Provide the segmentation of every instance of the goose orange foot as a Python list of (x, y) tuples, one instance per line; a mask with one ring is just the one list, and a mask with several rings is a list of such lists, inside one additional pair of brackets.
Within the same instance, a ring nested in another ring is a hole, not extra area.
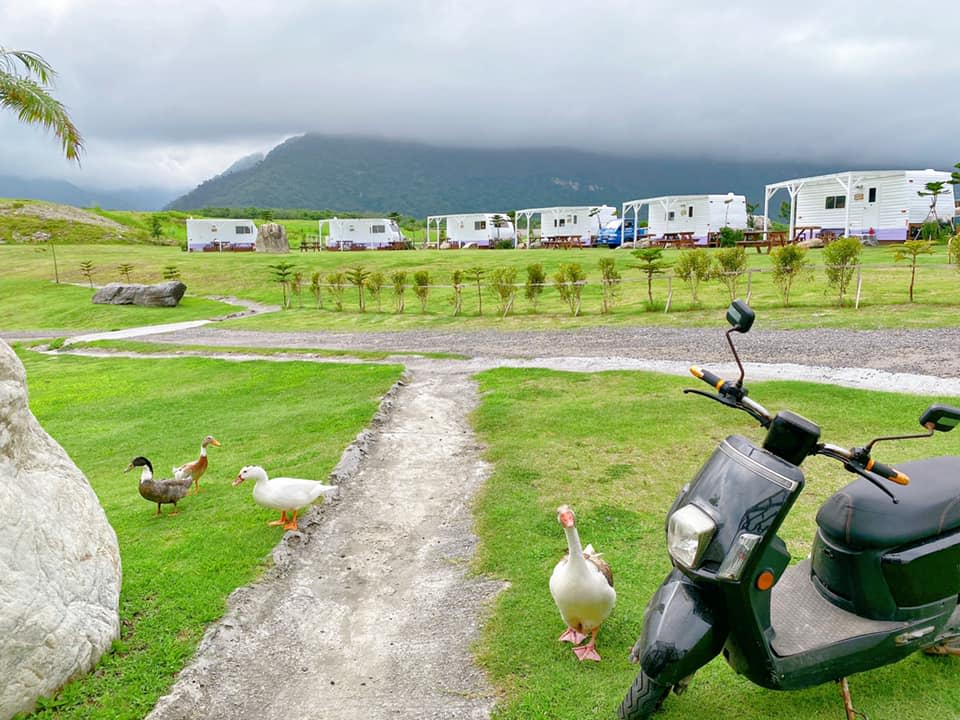
[(283, 525), (285, 528), (289, 522), (288, 517), (287, 519), (286, 511), (282, 511), (280, 519), (268, 522), (268, 526), (278, 526)]
[(586, 645), (575, 647), (574, 646), (573, 651), (580, 661), (588, 660), (600, 662), (601, 658), (595, 648), (595, 641), (599, 627), (593, 631), (589, 642)]
[(564, 633), (558, 638), (558, 642), (570, 642), (577, 645), (586, 639), (586, 635), (581, 633), (570, 627), (568, 627)]
[(293, 518), (283, 525), (284, 529), (288, 531), (298, 531), (297, 518), (297, 511), (294, 511)]

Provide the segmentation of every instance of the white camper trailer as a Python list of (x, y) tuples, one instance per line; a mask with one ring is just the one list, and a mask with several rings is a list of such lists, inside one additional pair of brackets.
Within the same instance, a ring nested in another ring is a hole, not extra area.
[(427, 217), (427, 238), (431, 238), (430, 231), (436, 225), (436, 244), (439, 249), (442, 225), (448, 245), (453, 248), (488, 248), (496, 245), (502, 240), (507, 240), (516, 246), (516, 237), (513, 223), (507, 213), (481, 213), (437, 215)]
[(595, 206), (531, 208), (516, 211), (518, 226), (520, 217), (526, 217), (528, 242), (530, 238), (530, 221), (533, 215), (539, 215), (541, 222), (541, 242), (547, 245), (562, 244), (574, 244), (584, 246), (591, 246), (595, 245), (601, 228), (617, 217), (617, 210), (609, 205)]
[(335, 218), (319, 221), (319, 231), (322, 238), (324, 225), (328, 225), (328, 233), (325, 239), (325, 248), (329, 250), (393, 249), (403, 248), (404, 239), (397, 223), (389, 218)]
[[(662, 237), (673, 233), (682, 234), (698, 244), (707, 244), (710, 236), (725, 226), (739, 231), (747, 228), (747, 213), (745, 196), (732, 193), (724, 194), (668, 196), (629, 201), (623, 205), (623, 217), (638, 220), (641, 207), (648, 206), (647, 236)], [(624, 241), (629, 241), (630, 237), (624, 237)]]
[(187, 241), (187, 248), (189, 252), (255, 251), (256, 247), (257, 228), (252, 220), (222, 219), (196, 219), (190, 218), (186, 221)]
[(949, 182), (951, 173), (929, 170), (854, 171), (783, 181), (766, 186), (764, 215), (769, 216), (768, 208), (771, 197), (779, 190), (786, 189), (790, 196), (790, 238), (805, 229), (812, 234), (829, 233), (833, 235), (872, 237), (879, 241), (902, 241), (910, 237), (911, 230), (921, 225), (930, 214), (932, 197), (919, 195), (929, 182), (945, 182), (944, 192), (938, 195), (935, 206), (937, 217), (942, 221), (950, 220), (954, 212), (954, 191)]

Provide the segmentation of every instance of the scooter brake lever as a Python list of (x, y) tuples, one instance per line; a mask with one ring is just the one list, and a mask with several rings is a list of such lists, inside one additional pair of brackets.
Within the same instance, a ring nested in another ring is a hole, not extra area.
[(724, 396), (718, 395), (697, 389), (687, 388), (683, 390), (683, 394), (695, 394), (716, 401), (729, 407), (740, 408), (735, 402)]
[(859, 475), (869, 481), (890, 498), (894, 504), (899, 504), (899, 501), (892, 491), (887, 486), (882, 477), (868, 470), (853, 462), (844, 462), (844, 468), (849, 471)]

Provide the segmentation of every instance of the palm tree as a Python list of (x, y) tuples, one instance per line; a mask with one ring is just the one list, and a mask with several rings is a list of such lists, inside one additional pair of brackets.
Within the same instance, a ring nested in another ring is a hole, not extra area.
[(14, 110), (22, 122), (40, 125), (51, 131), (60, 139), (61, 145), (67, 159), (79, 162), (80, 155), (84, 148), (82, 137), (70, 118), (64, 106), (49, 93), (56, 72), (40, 55), (30, 51), (8, 49), (0, 46), (0, 106)]

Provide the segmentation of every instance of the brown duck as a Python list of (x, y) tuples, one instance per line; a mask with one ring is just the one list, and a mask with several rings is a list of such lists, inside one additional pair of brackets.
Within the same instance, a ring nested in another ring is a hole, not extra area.
[(176, 503), (188, 493), (193, 483), (192, 477), (188, 475), (180, 479), (153, 480), (153, 467), (148, 459), (142, 456), (134, 458), (123, 472), (127, 472), (137, 466), (142, 468), (139, 486), (139, 491), (142, 497), (157, 504), (157, 516), (161, 513), (161, 504), (172, 504), (175, 508), (169, 515), (178, 514)]
[(212, 436), (207, 435), (203, 440), (201, 444), (199, 456), (197, 460), (182, 465), (173, 469), (174, 479), (179, 480), (183, 479), (188, 475), (193, 478), (194, 488), (194, 492), (199, 492), (199, 479), (206, 471), (208, 466), (207, 447), (211, 445), (215, 447), (220, 447), (221, 443)]

